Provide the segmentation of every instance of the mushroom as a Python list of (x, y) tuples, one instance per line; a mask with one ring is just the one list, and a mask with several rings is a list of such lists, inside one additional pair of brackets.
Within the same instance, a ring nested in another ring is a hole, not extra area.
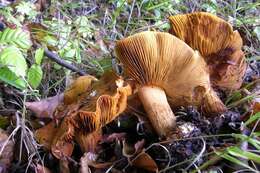
[[(71, 111), (66, 117), (68, 120), (67, 124), (72, 124), (75, 129), (79, 132), (80, 131), (86, 134), (98, 130), (105, 125), (113, 120), (121, 113), (126, 109), (127, 103), (127, 97), (132, 94), (132, 90), (130, 85), (124, 82), (123, 79), (118, 76), (112, 72), (108, 72), (99, 80), (92, 83), (87, 92), (86, 92), (79, 96), (75, 103), (70, 104), (73, 106), (74, 104), (78, 105), (77, 110)], [(56, 114), (62, 113), (69, 113), (68, 112), (64, 111), (59, 112), (57, 109), (58, 113)], [(64, 95), (64, 100), (66, 103), (66, 92)], [(62, 117), (62, 115), (58, 115), (58, 117)]]
[(150, 121), (159, 136), (168, 136), (170, 132), (174, 129), (176, 119), (169, 105), (168, 101), (175, 107), (185, 105), (191, 105), (202, 106), (206, 112), (221, 112), (225, 110), (225, 107), (210, 86), (209, 76), (206, 64), (200, 55), (185, 43), (176, 37), (168, 33), (146, 31), (121, 40), (116, 43), (115, 51), (118, 59), (123, 65), (126, 75), (136, 82), (138, 90), (138, 94)]
[[(108, 72), (103, 75), (100, 80), (97, 80), (91, 76), (81, 77), (77, 80), (65, 91), (63, 103), (58, 106), (54, 114), (59, 118), (64, 117), (59, 125), (55, 130), (55, 135), (51, 135), (47, 139), (44, 135), (45, 141), (50, 143), (52, 152), (58, 159), (71, 154), (71, 141), (75, 139), (80, 145), (83, 150), (87, 150), (89, 149), (94, 150), (95, 145), (98, 141), (98, 137), (100, 133), (101, 128), (113, 120), (126, 109), (128, 96), (132, 94), (132, 87), (123, 80), (123, 79), (112, 72)], [(37, 137), (41, 140), (45, 127), (37, 130)], [(93, 138), (91, 142), (87, 143), (88, 139)], [(79, 82), (83, 79), (82, 83)], [(82, 85), (84, 86), (77, 86)]]
[(212, 14), (205, 12), (196, 12), (194, 13), (171, 16), (169, 19), (171, 26), (170, 33), (176, 36), (185, 42), (191, 47), (196, 50), (198, 50), (205, 59), (209, 67), (211, 81), (214, 86), (217, 86), (223, 89), (238, 89), (241, 85), (243, 81), (243, 77), (245, 73), (247, 65), (245, 59), (244, 53), (241, 49), (243, 43), (240, 35), (237, 31), (233, 31), (232, 27), (229, 23), (222, 19)]

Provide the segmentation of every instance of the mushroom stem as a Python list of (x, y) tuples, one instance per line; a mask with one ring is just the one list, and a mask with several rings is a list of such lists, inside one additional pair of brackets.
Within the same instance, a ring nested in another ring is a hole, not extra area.
[(176, 118), (173, 113), (170, 106), (169, 105), (164, 90), (158, 87), (152, 86), (144, 86), (140, 88), (138, 92), (140, 99), (143, 104), (144, 108), (148, 115), (148, 117), (154, 128), (159, 136), (167, 136), (175, 127), (176, 122)]

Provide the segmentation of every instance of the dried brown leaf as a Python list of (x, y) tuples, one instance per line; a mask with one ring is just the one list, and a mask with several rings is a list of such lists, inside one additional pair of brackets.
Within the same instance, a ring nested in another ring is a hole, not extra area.
[[(2, 153), (0, 153), (0, 166), (3, 170), (8, 169), (8, 168), (10, 165), (12, 161), (14, 152), (14, 142), (11, 140), (7, 141), (8, 137), (7, 133), (1, 129), (0, 130), (0, 148), (1, 150), (3, 146), (4, 147), (2, 151)], [(3, 166), (3, 167), (1, 166), (2, 164)], [(7, 144), (5, 143), (7, 142)]]
[(64, 96), (63, 94), (58, 94), (58, 95), (44, 99), (40, 100), (41, 101), (31, 102), (26, 102), (25, 105), (26, 107), (35, 113), (36, 117), (41, 118), (53, 118), (53, 113), (58, 105), (61, 103), (62, 103)]
[(143, 139), (139, 141), (138, 141), (133, 145), (126, 143), (124, 139), (123, 143), (123, 147), (122, 151), (124, 152), (122, 152), (125, 157), (130, 158), (136, 155), (142, 151), (145, 143), (144, 139)]
[(60, 168), (60, 172), (65, 173), (70, 173), (69, 162), (67, 159), (62, 159), (64, 160), (60, 160), (59, 163)]
[(138, 157), (133, 160), (132, 161), (132, 165), (137, 167), (140, 168), (153, 172), (158, 172), (158, 167), (154, 160), (150, 157), (150, 155), (144, 152), (142, 153), (138, 156)]
[(54, 156), (59, 159), (66, 157), (71, 156), (72, 152), (74, 147), (73, 144), (64, 140), (63, 139), (63, 134), (62, 132), (67, 129), (65, 129), (63, 125), (62, 127), (61, 125), (56, 127), (56, 126), (53, 120), (52, 122), (51, 122), (45, 126), (37, 130), (36, 129), (35, 135), (39, 143), (43, 145), (46, 149), (51, 150)]
[(35, 4), (37, 11), (44, 11), (50, 4), (50, 0), (37, 0)]
[(48, 168), (39, 164), (37, 164), (36, 169), (36, 173), (52, 173)]
[(259, 112), (260, 112), (260, 102), (255, 102), (253, 105), (253, 114), (255, 114)]
[(113, 133), (107, 136), (104, 136), (102, 140), (102, 142), (105, 142), (110, 143), (116, 140), (120, 140), (118, 141), (125, 139), (126, 133), (122, 132), (124, 133)]
[(56, 158), (61, 159), (68, 157), (70, 157), (72, 154), (74, 147), (74, 145), (72, 143), (64, 141), (59, 141), (54, 144), (56, 145), (52, 145), (51, 149), (52, 151), (52, 153)]
[[(87, 171), (89, 168), (89, 166), (99, 169), (102, 169), (107, 168), (113, 164), (112, 162), (98, 163), (96, 162), (97, 156), (96, 154), (89, 152), (87, 153), (85, 153), (84, 156), (82, 156), (80, 161), (81, 165), (81, 170), (83, 173), (87, 172)], [(83, 172), (84, 171), (86, 172)]]
[(36, 130), (35, 135), (36, 138), (38, 142), (44, 146), (46, 148), (50, 150), (51, 148), (52, 142), (58, 130), (58, 129), (55, 124), (54, 122), (50, 122), (50, 123), (41, 128)]

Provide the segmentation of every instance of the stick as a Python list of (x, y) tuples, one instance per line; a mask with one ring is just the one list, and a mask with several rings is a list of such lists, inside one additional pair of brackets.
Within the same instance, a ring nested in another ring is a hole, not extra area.
[(45, 49), (44, 52), (45, 56), (47, 56), (47, 57), (55, 62), (60, 65), (72, 71), (76, 72), (80, 75), (82, 76), (88, 74), (82, 70), (79, 69), (75, 66), (71, 64), (70, 64), (59, 57), (59, 56), (52, 52), (47, 49)]

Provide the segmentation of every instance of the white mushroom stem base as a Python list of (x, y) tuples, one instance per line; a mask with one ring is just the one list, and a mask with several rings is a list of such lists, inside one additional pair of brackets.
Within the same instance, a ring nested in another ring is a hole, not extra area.
[(176, 118), (173, 113), (168, 103), (165, 92), (161, 88), (153, 86), (144, 86), (139, 89), (138, 92), (140, 99), (142, 102), (145, 110), (152, 125), (160, 137), (165, 136), (175, 128), (176, 122)]

